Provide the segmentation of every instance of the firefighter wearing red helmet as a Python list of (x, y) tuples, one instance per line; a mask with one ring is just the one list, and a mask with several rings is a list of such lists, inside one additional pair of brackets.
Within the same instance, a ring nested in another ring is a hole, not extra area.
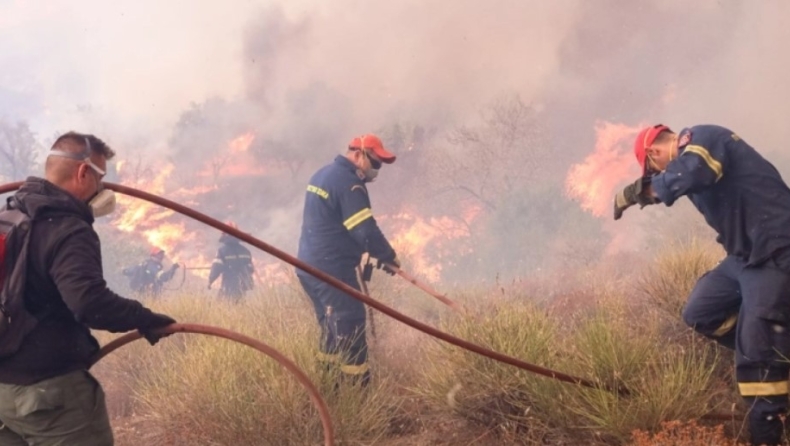
[(702, 125), (686, 128), (677, 135), (664, 125), (657, 125), (641, 130), (635, 142), (635, 154), (644, 174), (615, 197), (614, 219), (620, 219), (624, 210), (635, 204), (643, 206), (660, 203), (671, 206), (682, 196), (687, 196), (714, 230), (727, 255), (721, 263), (698, 280), (683, 311), (683, 320), (700, 333), (735, 351), (736, 378), (740, 394), (750, 408), (749, 419), (752, 444), (776, 445), (781, 444), (788, 407), (788, 379), (790, 375), (790, 286), (790, 190), (775, 167), (735, 133), (723, 127), (712, 125)]
[[(375, 180), (383, 164), (392, 164), (396, 158), (376, 135), (366, 134), (352, 139), (345, 155), (338, 155), (333, 162), (319, 170), (312, 176), (307, 187), (298, 253), (298, 258), (360, 291), (356, 270), (364, 252), (379, 260), (379, 266), (391, 275), (396, 272), (386, 266), (400, 267), (395, 252), (379, 228), (373, 216), (367, 184)], [(367, 359), (366, 314), (363, 303), (301, 270), (296, 271), (301, 284), (313, 303), (316, 316), (323, 333), (319, 358), (329, 366), (335, 364), (339, 366), (342, 377), (365, 385), (371, 378)]]
[(165, 270), (163, 265), (163, 261), (165, 257), (165, 251), (157, 247), (153, 247), (150, 251), (149, 258), (136, 265), (125, 268), (122, 272), (125, 276), (129, 277), (129, 288), (139, 295), (158, 297), (162, 294), (164, 284), (171, 280), (179, 267), (178, 263), (172, 264), (170, 268)]

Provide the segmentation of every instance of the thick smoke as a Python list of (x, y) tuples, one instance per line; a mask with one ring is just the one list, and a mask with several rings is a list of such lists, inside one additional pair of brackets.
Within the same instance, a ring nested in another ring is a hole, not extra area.
[[(95, 132), (110, 141), (125, 158), (175, 164), (168, 190), (212, 184), (216, 189), (196, 200), (197, 207), (218, 217), (238, 220), (242, 227), (293, 253), (296, 248), (303, 187), (311, 173), (337, 155), (354, 134), (379, 130), (401, 157), (371, 188), (376, 212), (390, 216), (406, 210), (427, 216), (447, 216), (468, 227), (471, 235), (461, 251), (474, 260), (457, 261), (456, 275), (470, 269), (517, 274), (553, 264), (550, 256), (581, 249), (603, 251), (602, 221), (577, 212), (561, 192), (569, 166), (584, 159), (594, 148), (596, 124), (604, 120), (634, 126), (659, 121), (676, 128), (709, 122), (729, 126), (774, 161), (782, 172), (790, 173), (790, 157), (782, 146), (790, 135), (781, 118), (790, 115), (790, 84), (785, 80), (790, 52), (789, 3), (778, 0), (749, 3), (729, 0), (624, 2), (614, 0), (510, 1), (426, 1), (241, 2), (207, 5), (181, 0), (168, 3), (145, 1), (123, 6), (93, 0), (81, 9), (61, 1), (45, 5), (0, 1), (0, 86), (0, 120), (29, 122), (45, 145), (55, 132), (73, 129)], [(200, 175), (227, 147), (229, 141), (249, 131), (256, 135), (249, 150), (255, 165), (268, 174), (243, 176)], [(522, 104), (529, 117), (517, 123), (530, 131), (514, 142), (502, 137), (502, 122), (491, 124), (505, 104)], [(673, 210), (649, 209), (641, 213), (671, 220)], [(561, 240), (572, 240), (571, 248), (559, 248)], [(622, 231), (635, 230), (633, 223), (622, 223)], [(469, 169), (484, 162), (490, 169)]]

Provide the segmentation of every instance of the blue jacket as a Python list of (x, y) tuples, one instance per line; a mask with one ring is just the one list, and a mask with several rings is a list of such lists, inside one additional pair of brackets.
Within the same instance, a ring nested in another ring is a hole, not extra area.
[(299, 243), (298, 258), (324, 271), (339, 274), (350, 274), (360, 264), (363, 252), (368, 252), (370, 256), (390, 263), (396, 256), (393, 249), (380, 230), (373, 216), (367, 188), (356, 167), (345, 156), (337, 156), (333, 162), (317, 171), (310, 180), (306, 193), (302, 229)]
[(718, 242), (722, 244), (728, 254), (736, 256), (753, 265), (758, 265), (780, 251), (790, 247), (790, 190), (774, 166), (732, 131), (719, 126), (701, 125), (685, 129), (679, 135), (679, 156), (670, 162), (665, 171), (652, 177), (652, 188), (663, 203), (670, 207), (680, 196), (687, 195), (709, 224), (718, 234)]
[(209, 285), (211, 285), (222, 275), (221, 291), (223, 294), (237, 296), (253, 289), (254, 285), (253, 276), (255, 272), (250, 250), (243, 246), (238, 239), (224, 233), (219, 237), (220, 245), (217, 255), (212, 263), (209, 275)]

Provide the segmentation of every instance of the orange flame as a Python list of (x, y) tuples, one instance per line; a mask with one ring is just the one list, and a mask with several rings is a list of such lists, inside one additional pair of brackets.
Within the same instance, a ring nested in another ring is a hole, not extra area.
[[(175, 213), (171, 210), (162, 208), (145, 201), (136, 199), (120, 194), (117, 198), (119, 209), (111, 223), (122, 231), (130, 233), (142, 230), (148, 241), (152, 246), (156, 246), (167, 251), (171, 251), (180, 236), (179, 230), (183, 231), (183, 225), (175, 229), (172, 224), (167, 226), (162, 234), (158, 234), (156, 228), (164, 225), (166, 220)], [(137, 178), (131, 181), (131, 186), (155, 194), (163, 194), (165, 181), (175, 168), (172, 164), (165, 164), (152, 180), (148, 181), (142, 178)], [(123, 172), (119, 170), (119, 174)]]
[(627, 180), (634, 179), (639, 175), (638, 166), (630, 149), (635, 136), (641, 128), (607, 122), (599, 122), (596, 126), (596, 141), (594, 153), (587, 156), (583, 163), (573, 165), (570, 169), (566, 178), (566, 194), (571, 198), (579, 201), (581, 208), (600, 218), (611, 211), (613, 197), (618, 186)]
[(233, 154), (237, 154), (247, 152), (251, 144), (255, 138), (255, 134), (253, 132), (249, 132), (235, 138), (228, 143), (229, 151)]
[[(443, 216), (422, 216), (407, 212), (382, 217), (388, 233), (396, 234), (390, 240), (407, 268), (421, 278), (431, 282), (440, 280), (443, 269), (451, 264), (456, 256), (472, 251), (463, 240), (470, 237), (470, 225), (482, 212), (482, 206), (464, 204), (457, 217)], [(210, 266), (217, 248), (207, 240), (216, 240), (214, 234), (208, 237), (202, 231), (189, 231), (185, 221), (171, 211), (141, 200), (118, 196), (118, 213), (110, 223), (121, 231), (142, 236), (148, 244), (165, 250), (171, 261), (184, 263), (193, 268), (204, 268)], [(218, 189), (216, 182), (199, 181), (202, 176), (223, 177), (270, 174), (279, 168), (275, 165), (262, 165), (249, 150), (255, 138), (253, 133), (249, 132), (230, 140), (224, 149), (200, 171), (191, 177), (198, 181), (177, 189), (173, 188), (170, 178), (175, 169), (174, 165), (166, 164), (154, 170), (148, 169), (134, 173), (125, 160), (117, 163), (118, 174), (124, 184), (152, 193), (167, 196), (185, 203), (196, 202), (202, 195)], [(287, 266), (255, 258), (256, 283), (289, 283), (292, 279)], [(208, 269), (192, 269), (190, 274), (206, 279), (209, 273)]]
[[(110, 223), (118, 229), (124, 232), (141, 236), (148, 245), (165, 250), (169, 259), (173, 262), (185, 263), (192, 275), (206, 279), (216, 251), (216, 246), (209, 246), (208, 240), (216, 240), (213, 233), (209, 239), (202, 231), (187, 231), (186, 221), (178, 216), (172, 211), (142, 200), (138, 200), (124, 195), (118, 195), (118, 210)], [(203, 195), (218, 189), (217, 184), (207, 185), (203, 182), (173, 190), (168, 183), (175, 166), (169, 163), (155, 169), (140, 169), (134, 170), (126, 160), (119, 160), (116, 164), (116, 170), (122, 182), (130, 186), (153, 194), (164, 195), (186, 204), (194, 204)], [(249, 150), (255, 136), (251, 131), (228, 141), (224, 151), (219, 153), (212, 162), (221, 162), (221, 176), (235, 176), (267, 173), (263, 166), (259, 165)], [(270, 264), (254, 259), (259, 280), (265, 283), (284, 283), (290, 280), (286, 270), (280, 264)], [(209, 166), (206, 170), (212, 174), (218, 173)], [(205, 172), (198, 172), (197, 177), (203, 176)]]
[[(397, 227), (395, 234), (390, 241), (401, 260), (408, 263), (403, 266), (430, 282), (436, 282), (440, 280), (443, 267), (452, 264), (452, 260), (446, 259), (451, 252), (455, 255), (464, 253), (465, 249), (464, 244), (458, 245), (459, 240), (469, 237), (470, 233), (467, 224), (447, 216), (425, 218), (405, 212), (391, 216), (385, 216), (381, 219), (387, 221), (388, 225)], [(464, 210), (465, 221), (469, 222), (477, 216), (480, 208), (469, 208)], [(454, 241), (452, 245), (448, 245), (447, 241)]]
[(203, 169), (195, 174), (200, 177), (228, 177), (257, 176), (266, 175), (272, 172), (272, 166), (268, 165), (263, 165), (248, 151), (255, 138), (254, 132), (248, 132), (229, 141), (226, 152), (222, 152), (207, 162)]

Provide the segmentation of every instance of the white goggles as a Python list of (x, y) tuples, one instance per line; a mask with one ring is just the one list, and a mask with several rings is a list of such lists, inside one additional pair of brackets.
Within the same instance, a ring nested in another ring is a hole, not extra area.
[(57, 156), (84, 162), (102, 177), (107, 173), (92, 162), (91, 158), (92, 150), (89, 139), (86, 136), (85, 141), (85, 151), (78, 153), (72, 153), (59, 150), (51, 150), (47, 156)]

